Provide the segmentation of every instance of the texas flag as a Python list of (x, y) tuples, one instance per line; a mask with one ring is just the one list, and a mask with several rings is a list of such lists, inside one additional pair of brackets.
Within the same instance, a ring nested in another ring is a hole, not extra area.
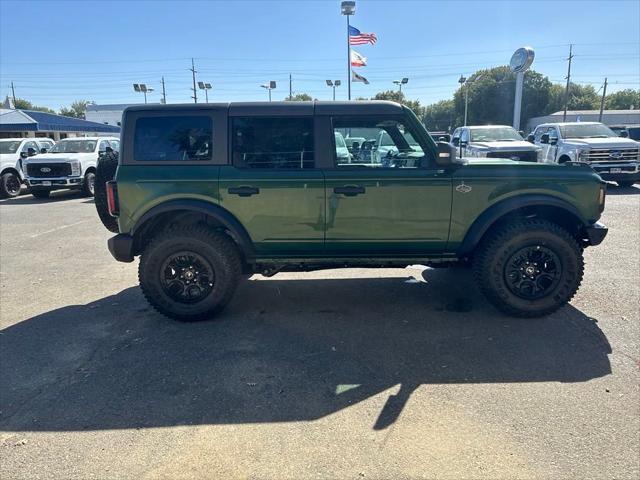
[(366, 66), (367, 58), (360, 54), (354, 50), (351, 50), (351, 66), (356, 67), (361, 67)]

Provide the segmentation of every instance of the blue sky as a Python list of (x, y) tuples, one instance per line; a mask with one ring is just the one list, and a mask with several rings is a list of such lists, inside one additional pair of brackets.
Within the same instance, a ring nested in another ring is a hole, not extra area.
[[(275, 100), (288, 96), (288, 75), (292, 73), (294, 93), (304, 92), (320, 99), (331, 99), (331, 89), (325, 85), (325, 79), (342, 79), (343, 85), (337, 89), (337, 99), (346, 99), (346, 22), (339, 12), (339, 1), (145, 1), (81, 2), (0, 0), (0, 95), (10, 94), (9, 83), (14, 81), (17, 96), (56, 109), (80, 98), (101, 103), (135, 103), (143, 99), (133, 91), (132, 83), (146, 83), (155, 88), (148, 101), (159, 101), (160, 77), (165, 76), (168, 102), (190, 102), (191, 90), (190, 58), (194, 56), (199, 79), (213, 84), (209, 101), (266, 100), (267, 92), (258, 85), (276, 79)], [(564, 81), (569, 43), (574, 43), (573, 80), (599, 87), (608, 75), (609, 91), (640, 87), (640, 1), (510, 1), (500, 2), (359, 0), (352, 24), (362, 31), (377, 33), (378, 44), (354, 48), (368, 58), (368, 66), (356, 71), (370, 80), (371, 85), (353, 84), (353, 96), (368, 96), (393, 87), (392, 80), (406, 76), (410, 78), (405, 94), (426, 104), (451, 97), (460, 74), (467, 75), (478, 69), (508, 63), (511, 53), (520, 46), (530, 45), (537, 51), (533, 68), (560, 83)]]

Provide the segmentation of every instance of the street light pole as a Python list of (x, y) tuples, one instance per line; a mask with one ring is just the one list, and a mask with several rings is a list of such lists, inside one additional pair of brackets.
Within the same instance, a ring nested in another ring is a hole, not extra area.
[(326, 85), (332, 87), (333, 91), (333, 101), (335, 101), (335, 88), (341, 85), (341, 81), (339, 80), (333, 80), (335, 81), (330, 80), (326, 80)]
[(402, 85), (407, 84), (409, 80), (407, 77), (405, 77), (400, 80), (394, 80), (393, 83), (399, 86), (399, 93), (402, 94)]

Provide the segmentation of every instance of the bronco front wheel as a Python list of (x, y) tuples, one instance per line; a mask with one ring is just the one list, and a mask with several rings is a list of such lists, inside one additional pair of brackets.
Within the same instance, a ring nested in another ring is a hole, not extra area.
[(223, 309), (233, 296), (241, 275), (241, 263), (237, 248), (230, 238), (222, 233), (203, 228), (194, 227), (168, 231), (153, 239), (142, 253), (139, 268), (139, 279), (142, 292), (152, 306), (165, 315), (176, 320), (188, 322), (203, 320), (210, 318)]
[(578, 290), (583, 276), (584, 264), (581, 248), (570, 233), (558, 225), (544, 220), (533, 219), (504, 226), (492, 233), (482, 243), (474, 259), (474, 275), (480, 289), (491, 303), (504, 313), (521, 317), (536, 317), (550, 314), (568, 302)]

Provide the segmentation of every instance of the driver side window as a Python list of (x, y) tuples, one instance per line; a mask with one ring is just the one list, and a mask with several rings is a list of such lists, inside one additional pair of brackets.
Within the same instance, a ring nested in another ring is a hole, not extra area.
[(336, 143), (336, 167), (341, 168), (419, 168), (425, 164), (425, 154), (422, 148), (411, 133), (410, 129), (398, 119), (379, 117), (360, 117), (356, 118), (333, 118), (333, 125), (335, 138), (344, 138), (344, 143), (342, 147)]

